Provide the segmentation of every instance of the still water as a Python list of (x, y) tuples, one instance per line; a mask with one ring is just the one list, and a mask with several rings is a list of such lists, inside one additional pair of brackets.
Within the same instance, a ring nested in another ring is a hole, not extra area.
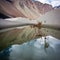
[(0, 60), (60, 60), (60, 40), (57, 39), (51, 36), (47, 36), (46, 38), (46, 42), (50, 45), (46, 48), (44, 46), (45, 44), (44, 39), (45, 41), (44, 37), (36, 39), (33, 40), (22, 44), (23, 45), (17, 45), (19, 44), (13, 45), (7, 48), (3, 51), (0, 52)]

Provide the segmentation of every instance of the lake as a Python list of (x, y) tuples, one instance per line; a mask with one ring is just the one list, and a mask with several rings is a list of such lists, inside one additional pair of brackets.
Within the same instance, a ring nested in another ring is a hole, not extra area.
[[(55, 38), (51, 36), (46, 36), (46, 41), (44, 37), (35, 39), (25, 43), (21, 44), (22, 45), (16, 44), (11, 46), (7, 48), (0, 52), (0, 60), (60, 60), (60, 40)], [(45, 47), (45, 40), (47, 44), (48, 42), (48, 47)]]

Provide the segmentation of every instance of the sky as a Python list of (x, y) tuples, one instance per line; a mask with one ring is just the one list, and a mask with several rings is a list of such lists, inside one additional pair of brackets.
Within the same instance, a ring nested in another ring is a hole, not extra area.
[(41, 1), (39, 2), (50, 4), (54, 7), (60, 5), (60, 0), (35, 0), (37, 1)]

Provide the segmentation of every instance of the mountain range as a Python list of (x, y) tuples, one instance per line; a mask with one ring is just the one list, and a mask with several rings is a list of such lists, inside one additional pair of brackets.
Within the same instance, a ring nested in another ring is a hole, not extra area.
[(54, 8), (60, 8), (60, 4), (59, 6), (55, 6)]

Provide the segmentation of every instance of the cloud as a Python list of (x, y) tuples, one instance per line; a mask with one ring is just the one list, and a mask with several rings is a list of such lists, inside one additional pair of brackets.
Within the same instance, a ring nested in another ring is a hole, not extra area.
[(60, 5), (60, 1), (54, 1), (52, 3), (51, 1), (51, 5), (54, 6), (52, 7)]
[(60, 0), (37, 0), (35, 1), (39, 1), (43, 3), (51, 4), (53, 7), (56, 6), (60, 5)]
[(37, 0), (35, 1), (39, 1), (43, 3), (49, 3), (48, 0)]

